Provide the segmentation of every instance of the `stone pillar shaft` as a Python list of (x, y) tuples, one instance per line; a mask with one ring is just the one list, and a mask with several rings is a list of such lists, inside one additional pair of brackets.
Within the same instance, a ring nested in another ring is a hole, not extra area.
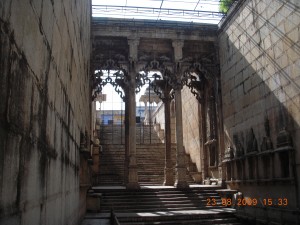
[(205, 104), (206, 106), (204, 99), (200, 102), (200, 133), (202, 137), (201, 148), (201, 166), (202, 176), (202, 180), (203, 182), (208, 175), (208, 171), (207, 152), (205, 144), (207, 140), (206, 137), (206, 119)]
[(129, 119), (128, 108), (129, 110), (128, 103), (128, 89), (126, 89), (125, 94), (126, 97), (125, 102), (125, 154), (124, 171), (124, 184), (127, 184), (128, 182), (128, 175), (129, 157)]
[(128, 103), (128, 159), (127, 157), (128, 163), (128, 181), (125, 186), (130, 189), (139, 189), (137, 169), (136, 150), (136, 103), (135, 99), (136, 77), (136, 71), (135, 64), (137, 60), (139, 39), (134, 38), (132, 39), (128, 39), (129, 49), (130, 64), (128, 85), (128, 89), (127, 93), (128, 93), (127, 99)]
[(183, 56), (183, 52), (182, 50), (184, 45), (184, 41), (182, 40), (174, 40), (173, 39), (172, 44), (174, 51), (174, 58), (176, 63), (175, 72), (174, 70), (175, 82), (173, 88), (175, 92), (175, 100), (176, 122), (176, 138), (177, 142), (176, 155), (176, 180), (174, 186), (178, 188), (187, 188), (189, 187), (186, 181), (186, 173), (187, 171), (185, 163), (185, 155), (183, 145), (183, 136), (182, 113), (182, 109), (181, 88), (182, 90), (181, 81), (181, 75), (180, 60), (181, 62)]
[[(172, 162), (171, 136), (171, 127), (170, 108), (170, 100), (171, 99), (167, 98), (164, 100), (165, 112), (164, 116), (165, 118), (165, 163), (164, 180), (164, 184), (165, 186), (169, 186), (174, 185), (174, 175), (172, 166)], [(165, 93), (165, 96), (168, 96), (169, 94), (170, 93)]]
[(176, 137), (177, 141), (176, 156), (176, 180), (174, 186), (178, 188), (188, 188), (188, 185), (186, 181), (186, 174), (185, 155), (183, 145), (183, 135), (182, 114), (182, 104), (181, 93), (181, 89), (177, 88), (179, 89), (175, 89), (175, 100), (176, 120)]
[(133, 73), (135, 72), (131, 73), (130, 84), (128, 92), (128, 128), (129, 126), (128, 135), (128, 148), (129, 152), (128, 159), (128, 181), (126, 185), (128, 189), (135, 189), (139, 188), (137, 171), (136, 150), (136, 112), (135, 91), (135, 78), (135, 73)]

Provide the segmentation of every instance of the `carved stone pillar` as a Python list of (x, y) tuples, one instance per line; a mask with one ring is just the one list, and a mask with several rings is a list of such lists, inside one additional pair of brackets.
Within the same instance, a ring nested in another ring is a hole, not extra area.
[(129, 126), (128, 135), (128, 148), (129, 152), (128, 157), (128, 181), (125, 186), (130, 189), (139, 189), (138, 178), (137, 170), (136, 151), (136, 112), (135, 89), (136, 85), (135, 78), (136, 74), (135, 67), (135, 63), (137, 60), (137, 54), (139, 39), (128, 39), (129, 46), (130, 50), (129, 52), (130, 58), (130, 67), (128, 89), (128, 94), (127, 98), (128, 104), (128, 128)]
[(181, 92), (182, 88), (181, 81), (181, 74), (180, 61), (182, 58), (182, 49), (184, 44), (184, 40), (173, 40), (172, 45), (174, 49), (174, 56), (176, 65), (174, 73), (175, 79), (175, 81), (173, 87), (173, 88), (175, 92), (175, 100), (176, 122), (176, 138), (177, 142), (176, 155), (176, 180), (174, 186), (178, 188), (188, 188), (189, 186), (186, 180), (186, 174), (185, 155), (183, 145), (183, 136), (182, 113), (182, 103)]
[[(158, 80), (154, 80), (153, 83), (155, 85), (154, 92), (159, 95), (159, 98), (163, 101), (165, 110), (164, 109), (165, 127), (165, 158), (164, 179), (164, 184), (165, 186), (169, 186), (174, 185), (174, 173), (172, 160), (171, 137), (171, 117), (170, 108), (171, 98), (170, 93), (172, 89), (172, 88), (168, 83), (166, 80), (160, 80), (162, 79)], [(160, 91), (157, 90), (159, 89)]]
[[(164, 184), (165, 186), (169, 186), (174, 185), (174, 175), (172, 165), (172, 159), (171, 155), (172, 151), (171, 146), (171, 127), (170, 108), (170, 104), (171, 100), (170, 98), (166, 98), (164, 101), (165, 111), (165, 155), (165, 159)], [(166, 95), (165, 96), (169, 95), (169, 93), (165, 93)]]
[(202, 180), (203, 181), (205, 180), (208, 175), (208, 170), (207, 153), (205, 144), (207, 140), (206, 135), (206, 117), (205, 112), (206, 106), (204, 98), (204, 95), (203, 95), (199, 105), (200, 110), (199, 114), (200, 118), (199, 120), (200, 122), (199, 126), (200, 130), (200, 135), (202, 138), (200, 152), (201, 162)]
[[(218, 164), (219, 170), (219, 183), (225, 184), (226, 176), (226, 164), (223, 164), (222, 162), (224, 158), (225, 150), (224, 132), (223, 121), (222, 97), (221, 83), (220, 76), (220, 70), (219, 66), (215, 66), (214, 73), (215, 71), (216, 77), (215, 81), (216, 89), (216, 109), (217, 129), (218, 140), (219, 158)], [(216, 56), (215, 61), (219, 63), (220, 62), (219, 51), (219, 47), (217, 43), (215, 43), (215, 54)], [(231, 172), (232, 174), (232, 169)]]
[(126, 88), (125, 91), (125, 153), (124, 170), (124, 184), (126, 185), (128, 182), (128, 175), (129, 157), (129, 119), (128, 108), (129, 110), (128, 103), (128, 88)]
[(224, 142), (224, 136), (222, 107), (222, 98), (221, 91), (220, 86), (221, 88), (221, 83), (219, 77), (216, 80), (217, 89), (216, 104), (216, 111), (217, 127), (216, 125), (218, 138), (219, 158), (218, 164), (219, 170), (219, 183), (225, 184), (226, 176), (226, 165), (222, 163), (222, 161), (224, 158), (225, 145)]
[(171, 99), (170, 92), (172, 88), (168, 83), (166, 80), (157, 80), (156, 79), (155, 84), (161, 91), (162, 94), (163, 92), (163, 98), (161, 95), (162, 102), (163, 100), (165, 111), (164, 109), (165, 127), (165, 158), (164, 179), (164, 184), (165, 186), (169, 186), (174, 185), (174, 173), (172, 160), (171, 137), (171, 122), (170, 105)]
[(182, 113), (182, 104), (181, 93), (181, 89), (176, 89), (175, 92), (175, 100), (176, 120), (176, 138), (177, 142), (176, 161), (176, 180), (174, 186), (178, 188), (185, 188), (189, 187), (186, 180), (186, 172), (185, 157), (183, 145), (183, 134)]

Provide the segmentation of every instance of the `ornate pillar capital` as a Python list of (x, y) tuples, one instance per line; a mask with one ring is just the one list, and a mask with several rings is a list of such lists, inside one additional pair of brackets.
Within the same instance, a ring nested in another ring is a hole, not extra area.
[(174, 49), (174, 56), (175, 62), (177, 62), (183, 58), (182, 51), (182, 49), (184, 45), (184, 40), (175, 39), (177, 40), (172, 40), (172, 45)]
[(129, 51), (129, 57), (131, 61), (137, 61), (138, 57), (138, 50), (139, 40), (140, 42), (139, 38), (128, 38), (127, 41), (128, 39)]
[(128, 37), (127, 40), (128, 40), (128, 44), (131, 45), (138, 45), (140, 40), (140, 38), (138, 37)]

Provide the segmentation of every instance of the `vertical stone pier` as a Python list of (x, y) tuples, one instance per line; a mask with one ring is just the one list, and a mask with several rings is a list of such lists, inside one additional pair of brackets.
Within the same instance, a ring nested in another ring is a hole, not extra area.
[(136, 69), (135, 65), (137, 61), (137, 54), (139, 39), (128, 39), (129, 49), (130, 61), (128, 91), (128, 95), (127, 99), (128, 103), (128, 123), (129, 127), (128, 134), (129, 138), (128, 139), (128, 160), (128, 175), (128, 181), (125, 186), (129, 189), (139, 189), (137, 169), (136, 152), (136, 111), (135, 90), (136, 84), (135, 79), (136, 73)]
[(182, 114), (182, 102), (181, 93), (182, 87), (181, 80), (180, 67), (179, 62), (182, 58), (182, 49), (184, 44), (184, 40), (175, 40), (171, 43), (174, 49), (174, 54), (176, 65), (176, 70), (174, 75), (176, 76), (176, 81), (177, 81), (173, 88), (174, 88), (175, 94), (175, 99), (176, 121), (176, 138), (177, 142), (176, 155), (176, 178), (174, 186), (177, 188), (187, 188), (189, 187), (186, 180), (186, 169), (184, 152), (183, 143), (183, 137)]

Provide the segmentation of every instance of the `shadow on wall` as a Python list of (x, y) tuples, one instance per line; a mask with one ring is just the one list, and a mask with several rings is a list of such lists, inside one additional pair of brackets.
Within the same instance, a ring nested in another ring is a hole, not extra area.
[[(299, 208), (299, 191), (300, 158), (299, 154), (300, 148), (300, 77), (299, 73), (300, 67), (300, 44), (293, 37), (291, 32), (285, 33), (270, 20), (267, 20), (247, 5), (242, 10), (249, 11), (247, 19), (234, 18), (220, 34), (220, 49), (223, 102), (223, 109), (225, 136), (225, 146), (228, 148), (225, 153), (227, 184), (233, 188), (238, 188), (245, 196), (262, 199), (267, 197), (271, 198), (284, 197), (289, 200), (288, 208)], [(288, 17), (284, 23), (289, 23)], [(249, 17), (253, 20), (246, 22)], [(296, 11), (296, 17), (300, 17)], [(299, 24), (294, 26), (299, 28)]]

